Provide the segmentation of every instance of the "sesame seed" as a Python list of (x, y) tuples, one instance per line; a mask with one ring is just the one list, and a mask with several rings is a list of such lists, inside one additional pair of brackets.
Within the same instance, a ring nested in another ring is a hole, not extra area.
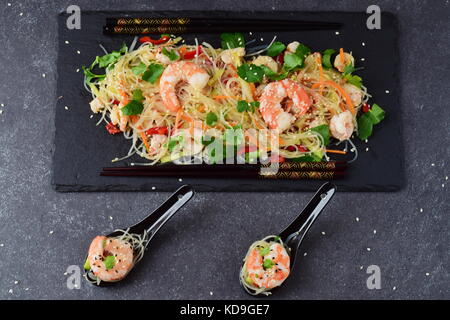
[(364, 61), (365, 61), (365, 58), (362, 58), (359, 60)]
[(427, 272), (425, 275), (428, 276), (431, 274)]
[(445, 186), (444, 182), (441, 186), (442, 186), (443, 189)]
[(111, 216), (108, 217), (110, 218), (108, 219), (113, 220), (113, 217)]
[(52, 229), (50, 232), (49, 230), (49, 234), (53, 234), (54, 232)]
[(446, 175), (445, 180), (448, 180), (448, 176), (447, 177)]
[(43, 72), (42, 77), (45, 78), (46, 76), (45, 72), (44, 74)]
[(157, 188), (153, 186), (152, 189), (153, 190), (155, 190)]
[(262, 38), (259, 39), (262, 41), (264, 41), (264, 39)]
[(340, 34), (339, 31), (336, 31), (335, 34), (338, 35)]
[(431, 163), (431, 166), (434, 167), (435, 165), (435, 163)]
[(10, 289), (8, 292), (11, 294), (13, 294), (13, 289)]
[(4, 244), (2, 243), (1, 242), (0, 247), (4, 247)]
[(69, 109), (68, 106), (63, 107), (66, 109), (64, 110), (68, 110)]
[(11, 3), (6, 4), (9, 6), (11, 6)]
[(369, 147), (366, 147), (365, 151), (368, 152), (369, 151)]
[(368, 246), (367, 251), (371, 251), (371, 247), (370, 249)]
[(362, 264), (360, 267), (360, 270), (364, 269), (363, 268)]
[(210, 293), (211, 297), (213, 294), (213, 292), (211, 290)]
[(20, 14), (19, 12), (19, 16), (23, 16), (23, 15), (22, 11)]
[(81, 69), (76, 69), (77, 74), (80, 70)]
[(29, 290), (28, 286), (26, 289), (25, 287), (25, 291), (29, 291)]
[(359, 221), (359, 217), (356, 217), (355, 219), (358, 223)]
[(93, 117), (93, 115), (90, 115), (90, 119), (94, 118)]
[(177, 180), (180, 182), (184, 181), (180, 178)]
[(66, 39), (65, 44), (69, 44), (69, 41), (67, 40)]
[(6, 106), (2, 103), (0, 105), (2, 107)]
[(249, 32), (249, 35), (252, 35), (252, 32)]
[(14, 280), (14, 284), (16, 284), (16, 285), (20, 282), (16, 280), (15, 282)]
[(78, 50), (76, 51), (78, 55), (79, 54), (82, 53)]
[(373, 230), (373, 233), (376, 234), (378, 232), (375, 230)]
[(367, 140), (366, 138), (365, 143), (368, 143), (368, 139)]
[(391, 289), (395, 291), (396, 289), (395, 285), (394, 287)]
[(307, 252), (304, 252), (304, 256), (307, 256)]
[(327, 234), (323, 231), (321, 232), (323, 236), (324, 235)]
[(423, 212), (423, 208), (420, 208), (420, 212), (422, 213)]
[(365, 46), (365, 42), (362, 42), (362, 46)]
[(0, 115), (3, 114), (3, 110), (0, 110)]

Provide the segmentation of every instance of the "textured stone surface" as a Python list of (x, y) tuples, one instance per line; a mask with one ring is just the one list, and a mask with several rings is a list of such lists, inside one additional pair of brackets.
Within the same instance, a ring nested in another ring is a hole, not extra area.
[[(156, 299), (207, 298), (230, 299), (246, 298), (237, 281), (240, 261), (247, 247), (254, 239), (283, 228), (298, 212), (311, 195), (307, 193), (213, 193), (198, 194), (155, 238), (145, 259), (126, 281), (112, 288), (95, 288), (83, 282), (80, 290), (67, 290), (65, 272), (67, 267), (82, 261), (91, 236), (134, 223), (168, 197), (166, 193), (96, 193), (58, 194), (50, 186), (51, 149), (54, 131), (54, 114), (56, 79), (56, 15), (74, 1), (51, 2), (11, 1), (11, 7), (3, 0), (0, 6), (0, 66), (3, 73), (0, 86), (0, 140), (0, 299), (48, 298), (69, 299), (125, 299), (152, 298)], [(448, 186), (449, 128), (448, 85), (444, 75), (449, 73), (449, 1), (377, 1), (382, 9), (396, 13), (400, 21), (401, 83), (404, 137), (404, 149), (406, 165), (406, 188), (397, 193), (352, 193), (338, 194), (312, 229), (302, 248), (308, 254), (299, 261), (291, 279), (273, 298), (294, 299), (343, 298), (352, 299), (449, 298), (449, 225)], [(76, 1), (84, 10), (219, 9), (243, 10), (256, 8), (260, 10), (329, 10), (364, 11), (370, 1), (307, 1), (286, 3), (279, 1), (234, 2), (225, 0), (212, 4), (208, 1), (198, 1), (189, 5), (173, 1), (142, 1), (126, 5), (119, 1)], [(382, 275), (382, 290), (368, 290), (366, 286), (366, 267), (373, 264), (379, 265)]]

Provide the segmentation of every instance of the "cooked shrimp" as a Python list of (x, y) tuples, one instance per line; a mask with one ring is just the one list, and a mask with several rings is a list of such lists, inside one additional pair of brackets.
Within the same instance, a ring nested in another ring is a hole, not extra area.
[(156, 134), (154, 135), (152, 135), (152, 136), (150, 144), (150, 151), (154, 152), (158, 152), (167, 140), (167, 136), (166, 135)]
[(294, 42), (289, 43), (287, 46), (286, 50), (291, 53), (295, 53), (297, 49), (300, 44), (298, 41), (294, 41)]
[(97, 113), (103, 110), (105, 106), (104, 105), (100, 100), (99, 98), (96, 98), (90, 102), (90, 106), (93, 113)]
[(182, 107), (176, 93), (176, 86), (181, 81), (187, 81), (194, 89), (199, 90), (203, 89), (207, 84), (210, 78), (207, 72), (203, 68), (192, 62), (184, 61), (179, 61), (168, 66), (164, 71), (160, 79), (160, 92), (163, 103), (171, 112), (176, 112)]
[(289, 275), (290, 271), (290, 257), (281, 243), (274, 243), (270, 245), (268, 253), (264, 255), (260, 248), (256, 247), (251, 251), (245, 264), (245, 267), (247, 271), (249, 280), (251, 280), (252, 284), (260, 288), (271, 289), (275, 287), (280, 286)]
[[(305, 91), (298, 82), (288, 79), (283, 80), (270, 83), (265, 87), (259, 100), (260, 104), (260, 108), (259, 109), (263, 117), (264, 121), (268, 124), (271, 129), (277, 129), (281, 132), (289, 128), (296, 119), (307, 112), (311, 105), (311, 100)], [(287, 109), (283, 110), (282, 103), (285, 98), (290, 98)]]
[(361, 104), (363, 96), (363, 91), (354, 85), (347, 83), (343, 85), (344, 90), (348, 93), (352, 102), (354, 106), (358, 106)]
[[(115, 238), (108, 238), (104, 236), (95, 237), (90, 246), (88, 254), (88, 259), (92, 273), (98, 278), (103, 281), (109, 282), (118, 281), (124, 278), (133, 267), (133, 251), (132, 247), (128, 242)], [(112, 256), (112, 267), (105, 264), (105, 260), (110, 256)]]
[(253, 59), (253, 64), (259, 66), (263, 65), (267, 67), (277, 74), (279, 65), (278, 64), (274, 59), (269, 56), (258, 56), (254, 61)]
[(331, 118), (330, 125), (330, 131), (333, 137), (341, 141), (346, 140), (350, 138), (354, 130), (353, 115), (349, 110), (347, 110), (339, 114), (335, 115)]
[(228, 49), (223, 51), (220, 55), (221, 59), (224, 63), (229, 64), (238, 65), (243, 57), (245, 56), (245, 48), (241, 47), (237, 47), (239, 48)]
[(354, 66), (354, 58), (351, 54), (344, 52), (343, 55), (344, 59), (342, 59), (341, 54), (338, 54), (335, 59), (334, 62), (334, 67), (340, 71), (340, 72), (344, 72), (346, 66), (350, 65)]

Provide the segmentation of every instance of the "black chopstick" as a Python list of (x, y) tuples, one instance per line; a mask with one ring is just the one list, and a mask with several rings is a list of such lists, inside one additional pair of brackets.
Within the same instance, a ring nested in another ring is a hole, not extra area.
[(225, 27), (229, 25), (253, 25), (251, 26), (260, 25), (266, 26), (270, 25), (273, 26), (278, 25), (312, 27), (325, 27), (329, 29), (339, 28), (343, 25), (337, 22), (317, 21), (291, 20), (264, 19), (222, 18), (213, 18), (179, 17), (127, 17), (123, 18), (106, 18), (106, 26), (112, 27), (115, 26), (129, 26), (144, 25), (149, 26), (178, 25), (191, 26), (198, 25), (196, 26), (215, 25)]
[[(242, 171), (261, 170), (261, 168), (274, 168), (275, 164), (194, 164), (174, 164), (162, 164), (150, 166), (135, 166), (113, 167), (106, 167), (102, 169), (103, 171), (140, 172), (154, 172), (156, 171), (161, 172), (166, 171), (173, 172), (196, 171), (210, 172), (219, 171), (224, 171), (228, 172), (233, 171)], [(347, 162), (343, 161), (332, 161), (310, 162), (297, 162), (292, 161), (288, 162), (278, 163), (278, 170), (283, 171), (341, 171), (345, 170), (347, 166)]]
[(156, 171), (152, 172), (128, 171), (123, 172), (119, 171), (102, 171), (99, 176), (130, 177), (165, 177), (188, 178), (215, 178), (238, 179), (288, 179), (297, 180), (320, 179), (330, 180), (335, 179), (344, 178), (345, 172), (341, 171), (279, 171), (273, 174), (263, 174), (258, 171), (246, 171), (218, 172), (220, 171), (212, 172), (196, 171), (174, 172), (165, 171), (161, 172)]
[[(104, 26), (103, 32), (107, 35), (122, 34), (132, 35), (147, 34), (173, 34), (196, 33), (212, 33), (235, 32), (270, 32), (293, 31), (318, 30), (329, 30), (331, 27), (318, 25), (314, 26), (305, 26), (301, 25), (295, 26), (285, 25), (260, 25), (242, 24), (244, 25), (233, 24), (235, 25), (223, 26), (218, 25), (202, 26), (169, 25), (153, 26), (137, 25), (123, 26)], [(334, 27), (330, 29), (335, 29)]]

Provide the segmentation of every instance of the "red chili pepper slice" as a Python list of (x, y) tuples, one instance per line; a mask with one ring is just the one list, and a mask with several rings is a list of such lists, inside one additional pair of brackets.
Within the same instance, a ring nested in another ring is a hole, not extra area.
[(149, 42), (155, 45), (162, 44), (168, 41), (171, 38), (168, 36), (163, 36), (159, 39), (152, 39), (152, 38), (148, 36), (143, 36), (145, 37), (141, 37), (139, 40), (140, 43), (145, 43)]
[(371, 108), (369, 104), (365, 103), (366, 104), (363, 104), (362, 108), (362, 112), (366, 113), (370, 111), (370, 107)]
[(285, 63), (284, 62), (284, 52), (283, 52), (279, 54), (275, 57), (275, 61), (281, 64)]
[(119, 128), (115, 125), (110, 122), (105, 126), (105, 127), (108, 132), (108, 133), (113, 135), (121, 132)]
[(182, 59), (189, 60), (195, 58), (198, 50), (198, 54), (199, 56), (202, 52), (202, 47), (200, 44), (196, 50), (195, 50), (184, 52), (182, 55)]
[(293, 146), (289, 146), (288, 145), (287, 150), (292, 152), (297, 151), (302, 152), (306, 152), (308, 151), (307, 148), (304, 147), (300, 145), (297, 145), (296, 148)]
[(113, 99), (112, 104), (119, 105), (120, 103), (120, 101), (118, 100), (114, 100)]
[(146, 134), (149, 135), (157, 134), (162, 135), (167, 135), (168, 131), (168, 128), (166, 127), (153, 127), (146, 131)]

